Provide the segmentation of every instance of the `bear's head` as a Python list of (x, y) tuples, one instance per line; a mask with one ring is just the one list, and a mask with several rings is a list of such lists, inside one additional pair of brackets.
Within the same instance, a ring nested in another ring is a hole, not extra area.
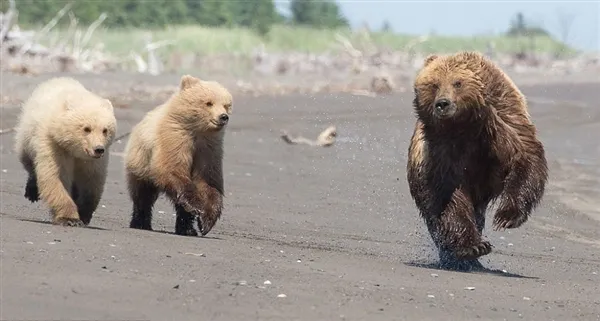
[(446, 56), (430, 55), (425, 59), (423, 67), (418, 73), (414, 82), (414, 88), (415, 96), (413, 105), (420, 117), (434, 121), (469, 119), (479, 113), (484, 106), (485, 87), (481, 76), (484, 65), (483, 55), (473, 52), (462, 52), (457, 54)]
[(113, 142), (115, 136), (117, 124), (112, 103), (107, 99), (99, 97), (93, 94), (88, 95), (72, 94), (65, 97), (64, 106), (64, 113), (54, 125), (52, 133), (56, 142), (61, 146), (72, 153), (76, 157), (83, 159), (97, 159), (103, 157)]
[(232, 96), (226, 88), (216, 81), (205, 81), (189, 75), (183, 75), (180, 81), (179, 91), (176, 95), (176, 99), (173, 106), (179, 111), (177, 114), (184, 118), (184, 121), (193, 125), (198, 132), (220, 132), (225, 128), (229, 121), (229, 117), (232, 111)]

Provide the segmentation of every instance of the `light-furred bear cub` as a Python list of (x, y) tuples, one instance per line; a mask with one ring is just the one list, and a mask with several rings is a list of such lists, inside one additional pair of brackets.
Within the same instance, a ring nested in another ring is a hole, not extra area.
[(28, 175), (24, 196), (33, 203), (41, 199), (50, 207), (54, 225), (81, 226), (89, 224), (102, 196), (106, 178), (109, 159), (108, 150), (113, 141), (117, 126), (116, 120), (111, 102), (89, 91), (74, 78), (60, 77), (48, 80), (38, 85), (23, 106), (16, 131), (15, 148), (19, 158)]
[(140, 229), (151, 230), (152, 208), (159, 195), (163, 192), (173, 202), (176, 210), (175, 234), (193, 236), (199, 235), (193, 225), (194, 216), (198, 216), (198, 227), (203, 237), (211, 230), (222, 214), (224, 185), (222, 173), (223, 143), (225, 130), (232, 107), (232, 96), (228, 90), (216, 81), (204, 81), (189, 75), (184, 75), (180, 80), (179, 88), (168, 101), (151, 111), (133, 128), (125, 152), (125, 167), (129, 193), (133, 203), (133, 212), (129, 227)]

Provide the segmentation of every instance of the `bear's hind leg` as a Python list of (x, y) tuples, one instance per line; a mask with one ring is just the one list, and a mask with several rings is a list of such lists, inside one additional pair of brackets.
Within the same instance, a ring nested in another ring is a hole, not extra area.
[(127, 178), (129, 194), (133, 204), (133, 208), (132, 217), (130, 223), (130, 228), (146, 230), (152, 230), (151, 222), (152, 218), (152, 209), (159, 195), (159, 189), (152, 183), (148, 181), (139, 179), (132, 174), (128, 174)]
[(33, 160), (29, 156), (24, 153), (20, 154), (20, 160), (23, 166), (28, 173), (28, 177), (26, 182), (25, 191), (24, 197), (33, 203), (40, 200), (39, 192), (37, 184), (37, 180)]
[(109, 161), (106, 158), (104, 167), (90, 167), (80, 163), (76, 164), (75, 177), (74, 183), (72, 189), (72, 197), (75, 201), (77, 205), (80, 218), (86, 226), (90, 224), (93, 214), (98, 206), (103, 193), (103, 191), (106, 179), (106, 165)]
[(25, 191), (24, 197), (33, 203), (39, 201), (39, 192), (37, 184), (37, 180), (34, 172), (33, 174), (29, 174), (26, 184)]
[(188, 236), (198, 236), (198, 232), (194, 229), (194, 215), (186, 211), (182, 206), (177, 204), (175, 205), (176, 213), (176, 217), (175, 232), (177, 235)]
[(481, 234), (479, 230), (481, 222), (476, 222), (473, 205), (469, 197), (458, 188), (453, 194), (451, 199), (445, 210), (442, 213), (437, 226), (437, 235), (440, 252), (440, 258), (447, 261), (453, 258), (457, 260), (465, 261), (475, 260), (479, 257), (491, 253), (491, 243), (481, 240)]
[(93, 214), (99, 204), (100, 199), (101, 195), (101, 191), (98, 191), (97, 188), (91, 188), (87, 186), (83, 186), (74, 184), (72, 190), (72, 196), (75, 201), (77, 205), (80, 218), (85, 225), (89, 225), (91, 221)]

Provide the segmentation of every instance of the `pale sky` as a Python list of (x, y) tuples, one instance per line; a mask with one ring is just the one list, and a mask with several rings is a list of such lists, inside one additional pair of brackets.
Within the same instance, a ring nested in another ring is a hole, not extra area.
[[(388, 20), (395, 32), (413, 34), (423, 34), (433, 31), (441, 35), (460, 35), (464, 36), (489, 33), (500, 33), (507, 29), (511, 20), (518, 11), (522, 12), (526, 19), (544, 27), (559, 39), (561, 39), (561, 17), (573, 17), (568, 39), (568, 44), (582, 50), (600, 51), (600, 0), (589, 1), (521, 1), (507, 0), (485, 1), (459, 1), (439, 0), (435, 1), (365, 0), (337, 0), (343, 12), (350, 21), (353, 27), (359, 26), (365, 20), (373, 30), (379, 29), (384, 20)], [(288, 6), (289, 0), (276, 0), (278, 7), (283, 9)]]

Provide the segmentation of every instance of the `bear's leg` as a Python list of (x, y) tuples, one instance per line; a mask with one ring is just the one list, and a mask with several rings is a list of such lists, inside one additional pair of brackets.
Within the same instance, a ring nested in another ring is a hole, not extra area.
[(480, 205), (475, 207), (475, 220), (478, 232), (481, 235), (485, 226), (486, 218), (485, 216), (487, 208), (487, 205)]
[(223, 204), (223, 197), (221, 192), (216, 187), (209, 185), (205, 180), (197, 178), (195, 183), (198, 191), (203, 202), (203, 209), (198, 220), (198, 227), (202, 235), (203, 236), (210, 232), (222, 214)]
[(133, 207), (132, 218), (130, 222), (130, 228), (148, 230), (152, 230), (151, 222), (152, 218), (152, 209), (159, 195), (159, 189), (152, 183), (146, 180), (141, 180), (131, 174), (127, 175), (128, 188), (130, 197), (133, 203)]
[(20, 156), (20, 160), (28, 174), (25, 190), (25, 194), (24, 195), (26, 199), (33, 203), (39, 200), (39, 192), (37, 184), (37, 180), (35, 172), (34, 163), (32, 159), (28, 154), (22, 153)]
[(70, 191), (73, 179), (73, 168), (74, 164), (73, 159), (61, 155), (55, 151), (47, 150), (42, 150), (37, 156), (35, 167), (35, 171), (37, 175), (37, 184), (39, 191), (40, 198), (46, 202), (49, 206), (53, 215), (53, 224), (67, 226), (83, 226), (83, 222), (81, 221), (77, 210), (77, 206), (69, 194), (67, 187)]
[(429, 232), (438, 250), (439, 258), (439, 267), (445, 269), (460, 271), (471, 271), (484, 269), (483, 265), (476, 259), (461, 259), (457, 258), (452, 249), (441, 243), (441, 239), (439, 238), (438, 227), (440, 221), (436, 219), (426, 219), (425, 221)]
[(84, 164), (76, 164), (75, 177), (72, 196), (77, 205), (80, 218), (85, 225), (89, 225), (91, 221), (93, 213), (97, 208), (101, 199), (106, 179), (106, 167), (108, 163), (108, 159), (106, 159), (103, 167), (90, 168)]
[[(436, 233), (436, 238), (438, 241), (440, 253), (440, 259), (446, 261), (451, 261), (454, 259), (462, 261), (466, 260), (468, 261), (475, 260), (479, 257), (491, 253), (491, 243), (482, 240), (478, 228), (475, 217), (474, 208), (469, 197), (462, 190), (458, 189), (454, 191), (450, 201), (441, 215), (436, 221), (432, 230)], [(440, 262), (444, 264), (448, 262)]]
[[(509, 126), (495, 113), (491, 119), (494, 125), (495, 132), (494, 139), (491, 143), (493, 152), (501, 163), (508, 167), (509, 171), (504, 181), (504, 188), (499, 197), (500, 202), (494, 217), (493, 229), (517, 228), (527, 221), (532, 211), (539, 203), (543, 195), (548, 177), (548, 171), (544, 148), (541, 142), (534, 137), (523, 137), (518, 135), (516, 130)], [(529, 135), (535, 135), (534, 128)]]
[(177, 235), (188, 236), (198, 236), (198, 232), (194, 229), (194, 215), (188, 212), (181, 205), (175, 204), (176, 213), (176, 217), (175, 232)]
[(547, 166), (544, 157), (537, 155), (538, 156), (521, 157), (514, 162), (508, 175), (505, 180), (504, 189), (499, 198), (500, 203), (494, 217), (494, 230), (510, 228), (517, 228), (527, 221), (532, 211), (539, 203), (543, 195), (547, 178)]

